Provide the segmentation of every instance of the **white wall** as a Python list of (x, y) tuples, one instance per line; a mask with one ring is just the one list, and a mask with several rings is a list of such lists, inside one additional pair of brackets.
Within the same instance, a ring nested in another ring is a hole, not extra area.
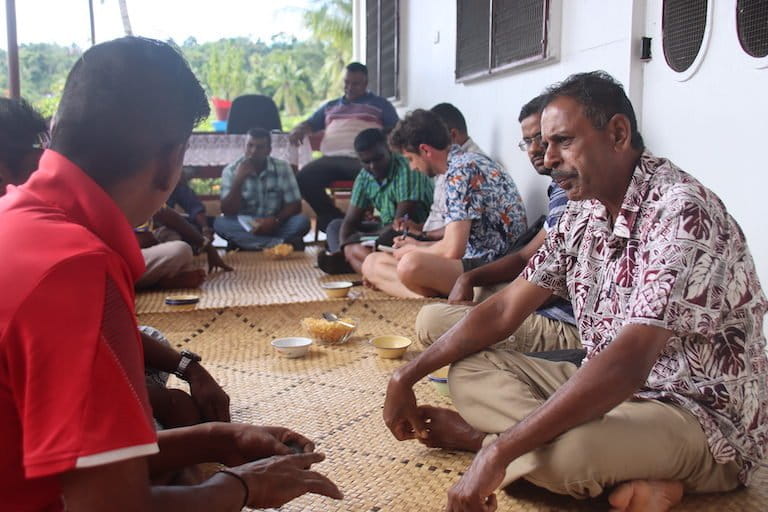
[[(561, 14), (559, 61), (542, 66), (510, 72), (465, 84), (455, 83), (456, 2), (452, 0), (400, 0), (400, 40), (401, 100), (397, 106), (401, 113), (416, 108), (428, 108), (445, 100), (459, 107), (466, 117), (470, 134), (480, 146), (509, 168), (523, 196), (531, 221), (546, 210), (546, 179), (535, 175), (524, 154), (517, 149), (520, 132), (517, 117), (520, 107), (549, 84), (576, 72), (604, 69), (625, 85), (636, 109), (647, 145), (654, 153), (668, 157), (718, 193), (746, 233), (763, 284), (768, 291), (768, 229), (757, 206), (766, 195), (763, 177), (768, 175), (764, 160), (757, 150), (768, 145), (768, 68), (757, 69), (744, 56), (735, 33), (734, 0), (714, 1), (713, 22), (707, 53), (697, 73), (685, 82), (677, 82), (666, 67), (661, 46), (661, 0), (605, 0), (553, 1), (553, 9)], [(653, 60), (645, 64), (638, 60), (639, 37), (644, 34), (653, 37)]]
[(712, 1), (711, 31), (709, 41), (699, 68), (687, 81), (679, 81), (666, 64), (663, 54), (661, 28), (661, 0), (648, 1), (646, 31), (653, 39), (653, 59), (644, 69), (643, 132), (647, 145), (654, 153), (668, 157), (718, 194), (734, 218), (738, 221), (746, 235), (764, 291), (768, 291), (768, 233), (766, 215), (759, 205), (768, 198), (768, 167), (764, 151), (768, 148), (768, 67), (758, 68), (756, 59), (749, 58), (741, 48), (736, 31), (735, 0)]

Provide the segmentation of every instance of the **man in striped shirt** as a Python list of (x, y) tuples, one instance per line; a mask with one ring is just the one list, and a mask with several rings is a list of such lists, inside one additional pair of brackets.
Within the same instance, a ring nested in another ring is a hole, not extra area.
[(334, 181), (350, 181), (355, 179), (361, 167), (353, 146), (354, 137), (367, 128), (379, 128), (386, 132), (390, 131), (398, 121), (397, 113), (389, 101), (367, 90), (368, 80), (368, 71), (365, 65), (354, 62), (347, 66), (344, 81), (344, 95), (321, 106), (314, 114), (291, 131), (289, 137), (292, 143), (297, 145), (310, 133), (324, 131), (320, 150), (324, 156), (304, 166), (296, 177), (303, 198), (310, 204), (317, 215), (318, 227), (324, 232), (329, 221), (345, 216), (335, 205), (325, 190)]
[[(377, 234), (390, 227), (396, 219), (409, 218), (420, 225), (428, 215), (433, 194), (433, 183), (429, 178), (411, 169), (404, 157), (389, 150), (384, 132), (373, 128), (362, 131), (354, 140), (354, 146), (365, 172), (360, 172), (355, 181), (349, 206), (344, 219), (335, 219), (328, 225), (327, 232), (329, 253), (342, 255), (338, 252), (343, 248), (343, 256), (355, 272), (360, 272), (363, 261), (372, 250), (361, 245), (361, 236), (365, 234)], [(379, 214), (380, 222), (364, 222), (366, 211), (374, 207)], [(319, 261), (321, 268), (328, 272), (324, 267), (322, 256)]]

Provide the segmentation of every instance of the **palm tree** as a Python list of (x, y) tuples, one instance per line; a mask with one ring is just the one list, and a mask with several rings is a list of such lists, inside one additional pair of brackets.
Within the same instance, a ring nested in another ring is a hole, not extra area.
[(275, 92), (273, 98), (277, 106), (283, 110), (287, 115), (294, 116), (299, 114), (307, 108), (312, 100), (308, 77), (305, 70), (299, 67), (289, 52), (275, 52), (269, 56), (270, 63), (268, 72), (264, 82), (265, 87), (274, 88)]
[(311, 31), (314, 39), (322, 42), (328, 51), (327, 58), (315, 82), (315, 90), (325, 97), (336, 92), (331, 89), (339, 87), (343, 78), (344, 69), (351, 59), (352, 55), (352, 41), (353, 37), (352, 20), (352, 0), (314, 0), (315, 7), (304, 12), (304, 23)]

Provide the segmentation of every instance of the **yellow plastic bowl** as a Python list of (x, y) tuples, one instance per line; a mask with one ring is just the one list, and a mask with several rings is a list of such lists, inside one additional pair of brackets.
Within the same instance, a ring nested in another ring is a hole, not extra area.
[(342, 298), (347, 296), (349, 291), (353, 285), (353, 283), (348, 281), (335, 281), (333, 282), (326, 282), (321, 284), (321, 287), (329, 298)]
[(385, 335), (372, 338), (370, 342), (374, 347), (380, 358), (395, 359), (402, 357), (412, 342), (410, 339), (402, 336), (394, 335)]

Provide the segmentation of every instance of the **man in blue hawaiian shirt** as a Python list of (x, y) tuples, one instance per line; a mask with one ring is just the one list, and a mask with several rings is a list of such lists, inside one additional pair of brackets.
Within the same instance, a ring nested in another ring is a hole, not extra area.
[(374, 253), (367, 257), (363, 265), (363, 276), (368, 283), (391, 295), (402, 297), (446, 296), (461, 273), (505, 255), (527, 227), (524, 205), (513, 180), (499, 165), (483, 155), (465, 152), (450, 143), (450, 136), (445, 125), (435, 113), (420, 109), (412, 112), (396, 126), (390, 136), (390, 145), (403, 154), (413, 169), (433, 177), (444, 173), (446, 180), (446, 225), (444, 237), (436, 242), (424, 242), (405, 237), (396, 241), (394, 253)]

